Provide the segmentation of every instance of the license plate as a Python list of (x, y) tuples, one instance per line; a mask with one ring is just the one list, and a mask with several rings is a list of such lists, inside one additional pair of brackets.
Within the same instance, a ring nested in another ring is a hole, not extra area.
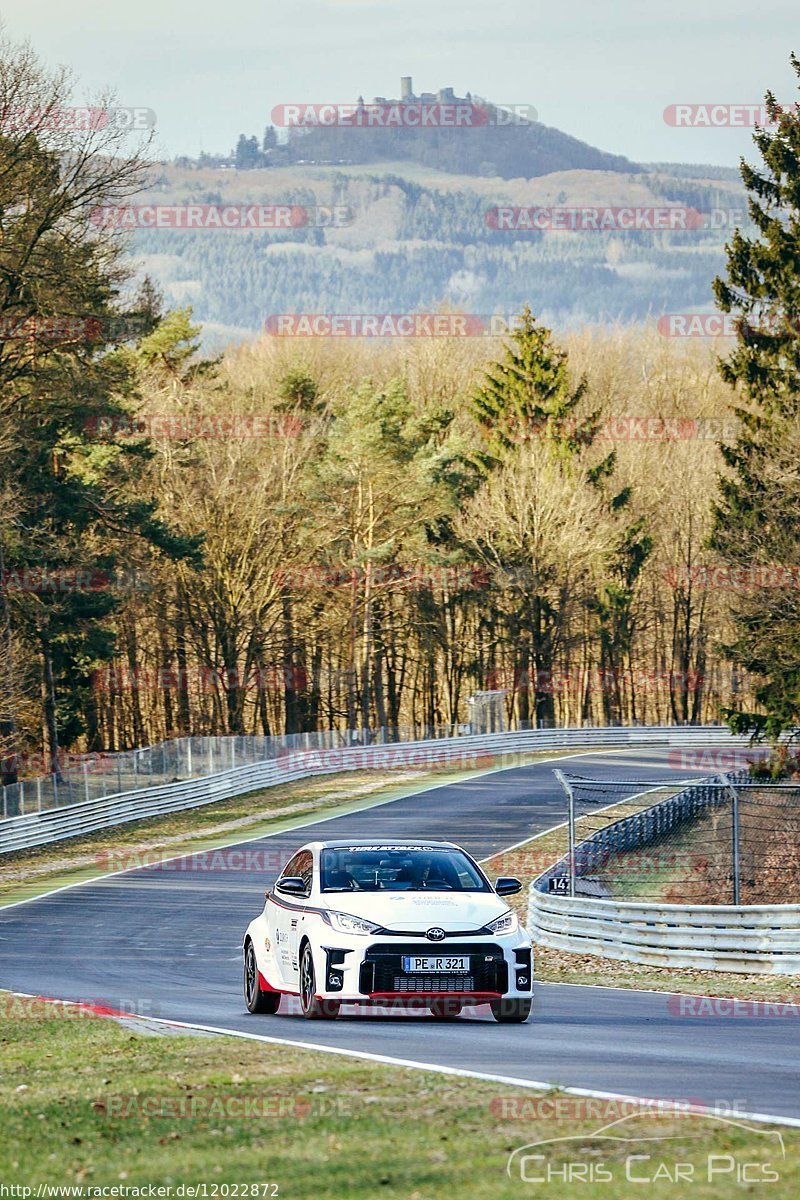
[(469, 956), (403, 956), (403, 971), (407, 973), (467, 973), (469, 969)]

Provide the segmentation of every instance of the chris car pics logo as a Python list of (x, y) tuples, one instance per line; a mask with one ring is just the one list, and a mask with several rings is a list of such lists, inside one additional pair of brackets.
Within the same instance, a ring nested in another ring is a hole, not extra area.
[[(781, 1177), (778, 1167), (786, 1157), (782, 1133), (712, 1114), (697, 1113), (698, 1127), (689, 1131), (683, 1118), (678, 1132), (657, 1129), (660, 1116), (655, 1109), (608, 1123), (592, 1132), (533, 1142), (513, 1151), (506, 1162), (508, 1176), (532, 1187), (552, 1186), (560, 1190), (566, 1184), (609, 1184), (609, 1196), (630, 1195), (629, 1189), (672, 1184), (685, 1191), (696, 1185), (701, 1194), (707, 1194), (708, 1184), (748, 1190), (755, 1185), (777, 1182)], [(733, 1134), (741, 1130), (759, 1137), (742, 1149), (713, 1149), (708, 1144), (714, 1133)]]

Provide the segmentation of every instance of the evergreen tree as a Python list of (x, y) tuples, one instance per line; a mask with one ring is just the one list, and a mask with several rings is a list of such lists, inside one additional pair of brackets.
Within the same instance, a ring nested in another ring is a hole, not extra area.
[[(727, 279), (716, 278), (713, 289), (721, 310), (739, 315), (736, 348), (720, 365), (722, 377), (736, 390), (733, 408), (741, 423), (736, 443), (721, 447), (728, 471), (720, 482), (711, 544), (730, 568), (753, 572), (756, 583), (763, 568), (790, 568), (782, 575), (773, 573), (772, 581), (786, 580), (785, 585), (739, 591), (732, 606), (736, 634), (726, 649), (735, 662), (762, 679), (755, 693), (760, 711), (725, 710), (733, 729), (771, 738), (800, 722), (800, 605), (795, 578), (800, 567), (800, 535), (796, 502), (800, 484), (797, 462), (800, 391), (800, 125), (798, 106), (784, 111), (769, 92), (765, 101), (772, 128), (758, 128), (753, 139), (763, 162), (757, 167), (741, 162), (741, 175), (749, 194), (748, 211), (758, 233), (751, 238), (736, 230), (727, 249)], [(800, 61), (792, 54), (791, 63), (800, 82)]]
[[(613, 527), (614, 515), (628, 506), (629, 489), (612, 492), (616, 460), (614, 451), (596, 461), (589, 461), (585, 453), (594, 443), (598, 429), (599, 411), (584, 411), (587, 382), (584, 377), (573, 387), (566, 353), (554, 345), (550, 331), (537, 323), (526, 305), (499, 361), (490, 364), (473, 399), (473, 411), (484, 432), (486, 448), (477, 457), (486, 474), (508, 468), (535, 447), (540, 464), (550, 458), (573, 478), (573, 488), (598, 490)], [(502, 564), (508, 578), (518, 581), (509, 590), (514, 600), (504, 616), (509, 639), (515, 648), (515, 678), (520, 681), (519, 719), (551, 725), (556, 714), (551, 677), (564, 597), (560, 588), (547, 585), (534, 566), (533, 549), (519, 545), (513, 557)], [(637, 579), (653, 546), (642, 521), (637, 521), (615, 531), (606, 555), (607, 580), (587, 603), (599, 623), (602, 678), (614, 679), (632, 643), (632, 607)], [(620, 716), (619, 696), (603, 697), (608, 720)], [(534, 693), (531, 713), (529, 692)]]
[(586, 381), (583, 377), (574, 389), (571, 384), (566, 354), (553, 344), (550, 331), (537, 323), (527, 305), (509, 336), (503, 358), (490, 364), (484, 372), (484, 378), (473, 399), (474, 413), (486, 436), (486, 449), (481, 457), (487, 467), (501, 462), (523, 442), (532, 438), (548, 438), (559, 451), (569, 453), (592, 440), (596, 429), (597, 414), (579, 417), (579, 407), (586, 391)]

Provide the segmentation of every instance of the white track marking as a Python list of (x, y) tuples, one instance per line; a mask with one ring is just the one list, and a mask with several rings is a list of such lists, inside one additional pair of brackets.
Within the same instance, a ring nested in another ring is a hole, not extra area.
[[(659, 1103), (650, 1097), (640, 1097), (600, 1090), (565, 1086), (438, 1064), (425, 1063), (364, 1051), (360, 1051), (275, 1036), (248, 1033), (209, 1025), (131, 1014), (123, 1019), (266, 1043), (293, 1046), (309, 1050), (411, 1069), (461, 1077), (474, 1078), (535, 1091), (558, 1091), (563, 1094), (579, 1097), (601, 1099), (644, 1105)], [(633, 989), (597, 984), (573, 984), (542, 981), (538, 987), (576, 987), (620, 991), (629, 996), (640, 993), (664, 996), (682, 996), (690, 993), (672, 993), (656, 989)], [(0, 907), (1, 912), (68, 890), (130, 872), (122, 870), (61, 887), (39, 896)], [(800, 1128), (800, 1119), (760, 1113), (736, 1114), (744, 1120)], [(225, 844), (238, 845), (271, 837), (335, 818), (319, 817), (310, 821), (294, 824), (274, 833)], [(480, 862), (489, 862), (493, 858), (516, 849), (565, 826), (564, 822), (494, 853)], [(430, 788), (366, 806), (372, 808), (410, 797), (446, 784), (434, 784)], [(560, 756), (544, 761), (551, 762), (596, 755), (599, 751), (593, 750)], [(500, 767), (470, 774), (467, 780), (514, 768)], [(701, 1107), (689, 1106), (685, 1111), (682, 1105), (681, 1111), (695, 1112), (700, 1116), (714, 1115)], [(630, 747), (601, 751), (602, 756), (630, 752)], [(211, 851), (188, 851), (163, 862), (175, 861), (191, 854)], [(643, 792), (605, 807), (609, 808), (648, 793)], [(14, 992), (17, 996), (40, 999), (31, 994)], [(69, 1004), (72, 1002), (53, 999), (53, 1003)], [(225, 849), (224, 845), (212, 849)]]
[[(308, 1050), (404, 1068), (460, 1077), (477, 1079), (530, 1090), (548, 1092), (554, 1091), (570, 1096), (618, 1101), (624, 1103), (656, 1107), (665, 1102), (653, 1097), (644, 1097), (602, 1090), (567, 1086), (440, 1064), (421, 1062), (394, 1056), (260, 1034), (254, 1034), (205, 1024), (130, 1014), (123, 1019), (132, 1020), (270, 1044), (293, 1046)], [(742, 1113), (737, 1111), (736, 1116), (742, 1120), (800, 1128), (800, 1118), (758, 1113)], [(679, 1111), (709, 1117), (717, 1115), (705, 1106), (680, 1104)], [(11, 993), (22, 997), (41, 1000), (49, 999), (24, 993)], [(53, 999), (49, 1002), (70, 1005), (74, 1002)], [(112, 1016), (98, 1019), (118, 1019)]]

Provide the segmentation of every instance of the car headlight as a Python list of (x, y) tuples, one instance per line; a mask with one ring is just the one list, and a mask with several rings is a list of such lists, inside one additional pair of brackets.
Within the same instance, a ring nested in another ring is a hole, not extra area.
[(367, 935), (380, 930), (380, 926), (361, 918), (347, 914), (334, 911), (329, 911), (322, 914), (325, 921), (334, 928), (341, 932), (362, 935)]
[(517, 916), (512, 910), (508, 910), (506, 913), (486, 924), (485, 928), (495, 934), (510, 934), (517, 931), (519, 927), (519, 922)]

